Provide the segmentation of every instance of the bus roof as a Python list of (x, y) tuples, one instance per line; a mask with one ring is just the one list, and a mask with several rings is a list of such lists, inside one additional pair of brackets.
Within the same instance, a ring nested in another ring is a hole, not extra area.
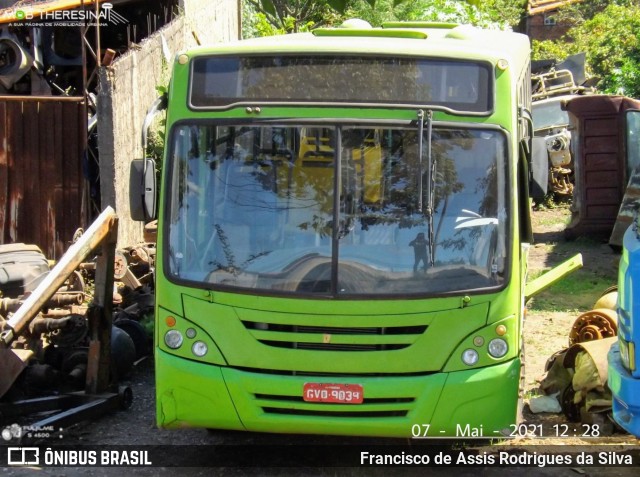
[(290, 34), (241, 40), (195, 48), (187, 52), (190, 56), (200, 56), (230, 54), (305, 53), (354, 53), (404, 56), (457, 57), (461, 59), (490, 60), (506, 59), (517, 70), (528, 61), (530, 48), (529, 40), (526, 35), (498, 30), (484, 30), (468, 25), (419, 22), (396, 22), (384, 24), (381, 28), (328, 28), (315, 30), (310, 33)]

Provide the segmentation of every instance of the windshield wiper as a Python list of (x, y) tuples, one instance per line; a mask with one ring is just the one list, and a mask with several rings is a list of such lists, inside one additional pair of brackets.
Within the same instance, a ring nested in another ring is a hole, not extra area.
[(435, 187), (434, 183), (435, 171), (435, 163), (432, 156), (432, 120), (433, 114), (431, 110), (426, 111), (427, 141), (426, 147), (427, 159), (427, 203), (425, 208), (423, 202), (423, 138), (425, 118), (425, 112), (422, 110), (418, 110), (418, 148), (419, 164), (418, 197), (418, 211), (427, 217), (428, 227), (429, 262), (433, 268), (434, 262), (434, 237), (433, 214)]

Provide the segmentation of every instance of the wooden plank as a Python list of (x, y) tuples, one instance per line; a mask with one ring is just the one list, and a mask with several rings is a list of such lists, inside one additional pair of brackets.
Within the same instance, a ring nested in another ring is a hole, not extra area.
[(63, 134), (66, 139), (62, 145), (63, 153), (63, 201), (66, 213), (64, 217), (63, 226), (59, 231), (66, 247), (68, 247), (71, 241), (74, 232), (80, 224), (80, 199), (78, 185), (78, 167), (80, 160), (78, 156), (78, 109), (77, 104), (63, 104), (62, 109), (63, 113)]
[(7, 153), (7, 140), (8, 136), (7, 121), (7, 105), (5, 101), (0, 101), (0, 243), (5, 243), (5, 232), (7, 229), (7, 218), (8, 203), (9, 171)]
[(40, 201), (40, 191), (41, 187), (39, 169), (39, 153), (40, 133), (38, 125), (38, 104), (33, 101), (24, 101), (23, 106), (23, 134), (24, 138), (22, 163), (23, 167), (24, 187), (22, 205), (24, 212), (23, 220), (24, 228), (21, 234), (25, 242), (36, 244), (42, 248), (43, 244), (41, 237), (41, 215), (42, 205)]
[(618, 168), (618, 159), (616, 154), (594, 154), (590, 153), (585, 155), (584, 167), (585, 171), (590, 172), (590, 171), (617, 170)]
[(620, 201), (620, 190), (616, 187), (595, 187), (591, 188), (586, 188), (585, 195), (588, 205), (617, 205)]
[(59, 231), (63, 228), (65, 212), (64, 208), (63, 173), (64, 158), (62, 146), (64, 141), (62, 120), (63, 116), (62, 107), (62, 103), (56, 103), (54, 110), (54, 114), (55, 120), (54, 125), (54, 141), (53, 156), (54, 172), (52, 181), (54, 185), (54, 196), (53, 200), (56, 231), (55, 242), (55, 258), (58, 259), (63, 255), (66, 248)]
[(88, 120), (86, 104), (85, 101), (78, 103), (77, 113), (78, 123), (78, 144), (77, 155), (78, 159), (77, 166), (77, 193), (79, 209), (79, 213), (75, 227), (81, 227), (86, 228), (90, 221), (88, 204), (89, 206), (89, 196), (88, 183), (85, 177), (84, 170), (85, 166), (83, 163), (88, 152)]
[(590, 153), (588, 154), (605, 153), (618, 154), (619, 144), (617, 136), (613, 135), (607, 136), (601, 135), (603, 136), (587, 136), (584, 141), (584, 151), (588, 151)]
[(39, 168), (41, 188), (40, 204), (41, 210), (41, 247), (46, 256), (53, 259), (57, 257), (55, 247), (56, 228), (54, 203), (55, 187), (56, 187), (55, 178), (54, 148), (55, 144), (54, 131), (56, 103), (48, 102), (42, 102), (40, 106), (38, 120), (38, 126), (41, 139), (39, 145)]
[(613, 136), (617, 135), (619, 126), (617, 116), (612, 116), (605, 118), (593, 118), (585, 119), (584, 124), (584, 131), (585, 137), (602, 136)]
[(37, 98), (24, 98), (21, 102), (14, 97), (5, 97), (0, 102), (0, 243), (25, 242), (38, 244), (49, 258), (58, 259), (68, 247), (73, 233), (82, 223), (82, 196), (84, 180), (82, 173), (82, 155), (86, 141), (86, 120), (82, 98), (61, 98), (59, 102), (49, 98), (42, 102)]
[(24, 146), (22, 109), (23, 103), (11, 103), (11, 110), (8, 119), (10, 121), (11, 131), (8, 139), (10, 144), (9, 155), (10, 178), (9, 183), (9, 223), (8, 238), (10, 242), (16, 242), (27, 241), (23, 237), (23, 210), (24, 176)]

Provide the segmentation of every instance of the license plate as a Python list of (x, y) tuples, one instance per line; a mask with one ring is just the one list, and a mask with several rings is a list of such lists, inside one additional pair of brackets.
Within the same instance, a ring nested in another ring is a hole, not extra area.
[(363, 402), (363, 389), (362, 385), (356, 384), (313, 383), (304, 383), (303, 396), (304, 401), (309, 402), (341, 403), (345, 404), (359, 404)]

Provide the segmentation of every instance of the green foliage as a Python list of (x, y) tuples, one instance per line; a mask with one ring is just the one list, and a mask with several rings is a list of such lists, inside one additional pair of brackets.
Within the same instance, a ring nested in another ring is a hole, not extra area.
[[(576, 310), (583, 312), (592, 309), (595, 300), (602, 292), (616, 282), (607, 277), (601, 276), (585, 270), (580, 270), (557, 282), (533, 298), (529, 308), (531, 312), (539, 312), (543, 311), (554, 312), (570, 312)], [(528, 280), (530, 281), (536, 277), (532, 277)], [(542, 271), (541, 272), (535, 275), (540, 275)]]
[(542, 41), (532, 40), (532, 59), (534, 60), (555, 59), (559, 61), (563, 60), (566, 57), (579, 52), (575, 44), (548, 40)]
[(487, 28), (511, 28), (519, 24), (524, 17), (526, 0), (436, 0), (254, 0), (245, 0), (243, 7), (244, 16), (243, 29), (243, 37), (263, 36), (304, 31), (324, 25), (336, 25), (348, 18), (361, 18), (376, 26), (386, 21), (419, 20), (465, 23)]
[(301, 32), (309, 31), (314, 25), (314, 21), (309, 21), (302, 25), (298, 25), (293, 17), (289, 16), (282, 18), (282, 27), (278, 27), (269, 22), (265, 14), (261, 13), (257, 13), (254, 20), (255, 36), (261, 37), (266, 36), (281, 35), (296, 31)]
[(640, 38), (638, 34), (640, 27), (640, 7), (636, 6), (626, 7), (611, 4), (603, 11), (570, 32), (577, 43), (584, 45), (584, 49), (587, 53), (587, 60), (594, 75), (602, 78), (599, 87), (604, 93), (621, 93), (631, 96), (640, 96), (640, 84), (629, 83), (629, 78), (638, 77), (638, 61), (640, 57)]
[(575, 25), (560, 42), (533, 42), (533, 59), (553, 58), (560, 61), (572, 54), (586, 51), (587, 59), (587, 72), (601, 79), (598, 85), (599, 92), (613, 94), (623, 94), (633, 97), (640, 97), (640, 34), (640, 7), (634, 2), (621, 0), (610, 2), (602, 0), (595, 2), (583, 2), (580, 9), (577, 5), (571, 10), (574, 14), (571, 20)]
[(520, 22), (524, 14), (526, 1), (521, 0), (490, 0), (483, 2), (468, 2), (453, 0), (415, 0), (410, 2), (393, 0), (377, 0), (374, 8), (371, 8), (369, 2), (365, 0), (353, 0), (345, 12), (345, 16), (361, 18), (376, 26), (386, 21), (431, 21), (465, 23), (487, 28), (507, 28), (515, 26)]
[(243, 33), (244, 37), (265, 36), (306, 31), (327, 24), (331, 24), (340, 19), (339, 10), (347, 0), (245, 0), (243, 9), (245, 21), (243, 27)]

